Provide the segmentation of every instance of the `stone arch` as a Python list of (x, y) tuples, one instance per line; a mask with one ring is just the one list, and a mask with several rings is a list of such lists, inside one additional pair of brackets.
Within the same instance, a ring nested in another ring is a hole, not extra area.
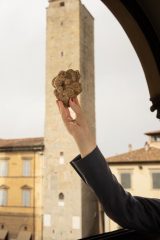
[(160, 1), (154, 1), (156, 2), (145, 0), (146, 1), (128, 0), (101, 0), (109, 9), (112, 12), (119, 22), (128, 36), (138, 56), (145, 74), (146, 79), (150, 95), (150, 99), (152, 103), (151, 111), (157, 110), (157, 118), (160, 118), (160, 20), (159, 13), (158, 9), (160, 8)]
[(8, 225), (7, 227), (6, 223), (0, 222), (0, 229), (8, 229)]
[(26, 231), (30, 229), (30, 227), (26, 224), (22, 224), (21, 226), (20, 224), (19, 231)]

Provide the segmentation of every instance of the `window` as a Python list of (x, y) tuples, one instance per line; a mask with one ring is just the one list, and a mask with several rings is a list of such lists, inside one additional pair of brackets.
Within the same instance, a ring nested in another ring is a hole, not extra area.
[(27, 159), (24, 159), (23, 162), (23, 176), (30, 176), (31, 174), (31, 160)]
[(0, 189), (0, 206), (4, 206), (7, 205), (8, 197), (8, 189), (5, 187), (1, 188)]
[(51, 215), (49, 214), (44, 214), (43, 217), (43, 222), (45, 227), (51, 227)]
[(160, 189), (160, 172), (153, 172), (152, 175), (152, 185), (153, 189)]
[(75, 229), (80, 229), (81, 226), (80, 221), (80, 217), (78, 216), (72, 216), (72, 228)]
[(60, 152), (59, 163), (60, 164), (64, 164), (64, 153), (62, 152)]
[(65, 5), (65, 3), (64, 2), (60, 2), (60, 7), (66, 6)]
[(123, 187), (127, 189), (131, 188), (131, 174), (129, 173), (121, 173), (120, 176), (121, 180), (121, 184)]
[(59, 200), (62, 200), (60, 201), (64, 200), (64, 195), (65, 194), (61, 193), (59, 195)]
[(8, 176), (8, 160), (0, 160), (0, 176), (3, 177)]
[(64, 195), (61, 191), (61, 193), (59, 193), (59, 197), (57, 198), (59, 198), (58, 205), (62, 207), (64, 206)]
[(151, 137), (152, 143), (153, 141), (156, 142), (160, 142), (160, 136), (153, 136)]
[(25, 207), (29, 207), (31, 204), (31, 189), (27, 188), (29, 189), (25, 188), (27, 189), (22, 189), (22, 205)]

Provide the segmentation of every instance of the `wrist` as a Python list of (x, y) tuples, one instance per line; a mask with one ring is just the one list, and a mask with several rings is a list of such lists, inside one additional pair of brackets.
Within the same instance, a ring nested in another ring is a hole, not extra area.
[(84, 144), (83, 142), (83, 145), (79, 144), (78, 143), (78, 147), (80, 152), (81, 157), (83, 158), (92, 152), (96, 147), (96, 143)]

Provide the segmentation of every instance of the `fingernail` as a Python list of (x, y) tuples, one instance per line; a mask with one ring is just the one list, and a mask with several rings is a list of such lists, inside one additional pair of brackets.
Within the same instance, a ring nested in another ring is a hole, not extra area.
[(72, 98), (70, 99), (72, 104), (75, 104), (74, 99), (75, 98)]

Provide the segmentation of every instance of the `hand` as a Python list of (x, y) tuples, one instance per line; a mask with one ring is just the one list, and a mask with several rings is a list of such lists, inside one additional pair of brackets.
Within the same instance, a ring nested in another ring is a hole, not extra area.
[(77, 98), (73, 98), (75, 99), (70, 99), (69, 104), (71, 108), (75, 114), (76, 115), (75, 119), (71, 116), (70, 109), (65, 107), (64, 106), (62, 101), (57, 101), (58, 106), (62, 117), (62, 119), (69, 133), (72, 135), (76, 142), (80, 151), (82, 158), (84, 157), (94, 150), (96, 146), (96, 143), (83, 112), (80, 106)]

